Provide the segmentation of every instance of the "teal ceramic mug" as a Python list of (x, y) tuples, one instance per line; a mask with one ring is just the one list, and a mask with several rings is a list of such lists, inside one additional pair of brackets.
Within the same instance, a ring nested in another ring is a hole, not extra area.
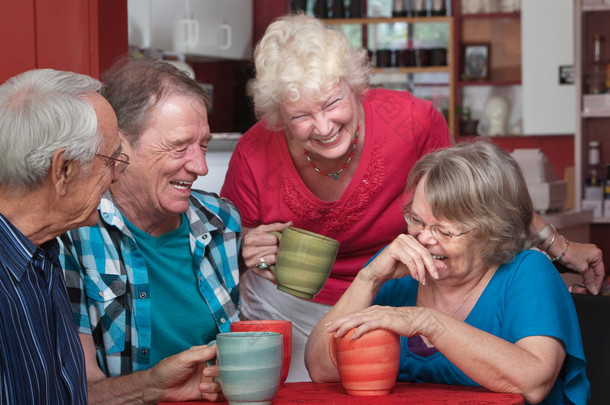
[(221, 385), (223, 394), (230, 405), (266, 405), (271, 404), (280, 386), (283, 363), (283, 339), (281, 333), (271, 332), (227, 332), (216, 335), (217, 356), (216, 361), (219, 371), (219, 381)]
[(269, 267), (274, 273), (278, 289), (298, 297), (311, 299), (321, 290), (329, 276), (335, 260), (340, 245), (337, 240), (305, 230), (290, 226), (285, 228), (283, 232), (272, 232), (280, 241), (275, 265)]

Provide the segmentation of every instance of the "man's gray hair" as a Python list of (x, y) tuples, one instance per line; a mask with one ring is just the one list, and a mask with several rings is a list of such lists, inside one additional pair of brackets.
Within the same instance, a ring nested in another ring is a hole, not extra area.
[(96, 113), (91, 102), (87, 99), (93, 92), (100, 93), (102, 85), (98, 80), (82, 74), (48, 69), (29, 70), (12, 78), (0, 86), (0, 186), (30, 190), (41, 184), (49, 171), (54, 154), (61, 148), (65, 148), (65, 158), (80, 161), (83, 165), (92, 162), (101, 142), (101, 135), (98, 130)]

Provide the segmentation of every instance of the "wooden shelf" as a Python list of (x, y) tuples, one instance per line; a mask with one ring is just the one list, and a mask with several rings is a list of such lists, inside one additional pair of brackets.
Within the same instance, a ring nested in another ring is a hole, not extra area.
[(605, 5), (584, 5), (582, 6), (582, 10), (583, 12), (596, 11), (610, 11), (610, 5), (603, 4)]
[(584, 110), (581, 114), (582, 118), (610, 118), (610, 112), (604, 112), (596, 113), (584, 112)]
[(432, 16), (430, 17), (377, 17), (357, 18), (351, 19), (347, 18), (341, 19), (323, 19), (323, 23), (330, 25), (357, 24), (361, 25), (364, 24), (381, 24), (404, 23), (409, 23), (413, 24), (420, 23), (448, 23), (452, 21), (452, 17), (448, 16)]
[[(454, 98), (456, 105), (471, 104), (467, 106), (479, 108), (477, 104), (463, 95), (473, 91), (478, 91), (482, 94), (494, 91), (493, 87), (504, 88), (511, 92), (510, 86), (521, 86), (521, 12), (509, 12), (467, 14), (461, 13), (461, 4), (463, 0), (452, 0), (452, 8), (454, 15), (453, 33), (455, 54), (452, 64), (454, 68)], [(489, 58), (488, 75), (486, 80), (464, 80), (464, 68), (465, 62), (464, 47), (468, 44), (489, 44)], [(454, 125), (456, 138), (460, 140), (459, 125), (456, 121)], [(499, 92), (506, 91), (502, 88)], [(460, 118), (456, 116), (455, 121)]]
[(461, 19), (490, 19), (513, 18), (520, 18), (520, 12), (514, 12), (510, 13), (489, 13), (467, 14), (461, 14), (459, 15)]
[(489, 80), (485, 81), (460, 81), (455, 84), (460, 87), (475, 86), (510, 86), (521, 85), (521, 81), (517, 80)]
[(610, 218), (604, 217), (594, 217), (593, 221), (591, 222), (594, 224), (610, 224)]
[(403, 73), (407, 74), (426, 73), (450, 73), (451, 69), (449, 66), (428, 66), (424, 67), (400, 67), (378, 68), (374, 68), (373, 71), (375, 73)]
[(593, 215), (592, 211), (586, 210), (571, 210), (558, 213), (550, 213), (542, 214), (542, 218), (549, 223), (551, 223), (557, 228), (566, 228), (586, 223), (590, 223), (593, 219)]

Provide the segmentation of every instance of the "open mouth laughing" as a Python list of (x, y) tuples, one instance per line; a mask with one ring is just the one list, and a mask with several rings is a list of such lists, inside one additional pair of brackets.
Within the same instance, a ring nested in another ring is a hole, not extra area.
[(170, 184), (174, 187), (181, 190), (186, 190), (190, 189), (193, 183), (192, 182), (180, 181), (171, 181)]
[(337, 140), (339, 136), (339, 132), (338, 131), (335, 135), (330, 138), (326, 140), (319, 140), (320, 143), (325, 144), (329, 144)]

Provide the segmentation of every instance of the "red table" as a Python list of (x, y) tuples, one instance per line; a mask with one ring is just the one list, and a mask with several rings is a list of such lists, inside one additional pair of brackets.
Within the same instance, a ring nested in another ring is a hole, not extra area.
[[(524, 405), (524, 399), (518, 394), (495, 393), (479, 387), (471, 387), (401, 382), (397, 383), (390, 395), (372, 397), (348, 395), (340, 383), (321, 383), (301, 382), (299, 383), (285, 383), (280, 389), (274, 400), (273, 405), (287, 404), (330, 405), (340, 404), (355, 405), (359, 404), (368, 405), (381, 404), (385, 405), (392, 404), (426, 405), (431, 404), (455, 404)], [(180, 405), (211, 404), (208, 402), (198, 401), (190, 402), (165, 402), (158, 405)], [(227, 404), (227, 402), (222, 402), (218, 404)]]

